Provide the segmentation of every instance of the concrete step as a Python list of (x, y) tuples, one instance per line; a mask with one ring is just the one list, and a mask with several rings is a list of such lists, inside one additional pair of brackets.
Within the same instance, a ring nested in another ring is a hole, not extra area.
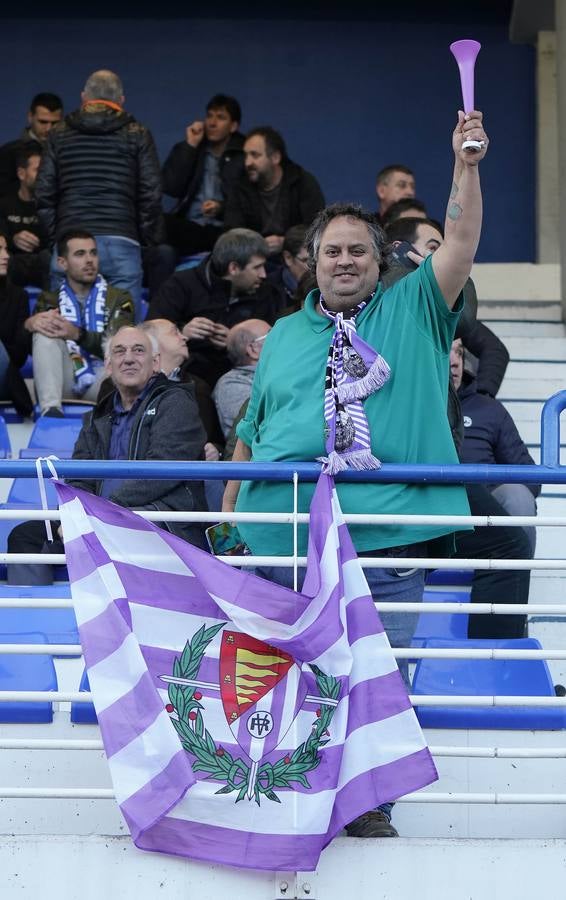
[(555, 322), (539, 322), (511, 321), (505, 320), (504, 322), (496, 321), (489, 323), (489, 327), (507, 344), (507, 338), (548, 338), (553, 339), (566, 337), (566, 329), (563, 323)]
[(557, 301), (540, 301), (488, 300), (483, 300), (478, 303), (478, 318), (487, 323), (491, 321), (547, 321), (562, 322), (562, 304)]

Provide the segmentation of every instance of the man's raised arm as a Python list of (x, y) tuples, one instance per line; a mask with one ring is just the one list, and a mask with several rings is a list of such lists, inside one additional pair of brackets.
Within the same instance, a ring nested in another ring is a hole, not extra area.
[[(432, 263), (437, 281), (448, 306), (452, 308), (470, 273), (480, 238), (482, 218), (482, 199), (478, 164), (486, 154), (489, 141), (483, 127), (481, 112), (473, 111), (467, 114), (459, 111), (457, 125), (454, 131), (452, 140), (455, 157), (453, 182), (448, 203), (445, 224), (445, 239), (443, 245), (434, 253)], [(464, 150), (461, 145), (467, 140), (484, 142), (480, 150)]]

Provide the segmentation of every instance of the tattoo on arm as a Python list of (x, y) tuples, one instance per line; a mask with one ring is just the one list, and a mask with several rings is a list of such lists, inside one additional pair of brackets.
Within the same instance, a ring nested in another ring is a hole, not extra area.
[(450, 220), (454, 221), (460, 218), (463, 212), (462, 208), (456, 201), (452, 201), (449, 205), (447, 211), (447, 216)]
[(456, 196), (459, 190), (459, 188), (456, 182), (453, 182), (453, 183), (450, 194), (450, 199), (453, 200)]

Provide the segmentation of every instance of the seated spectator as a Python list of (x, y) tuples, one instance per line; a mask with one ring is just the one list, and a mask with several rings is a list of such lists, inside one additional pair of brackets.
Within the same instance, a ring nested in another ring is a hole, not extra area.
[(77, 230), (68, 233), (59, 240), (59, 265), (66, 276), (58, 292), (43, 292), (38, 299), (35, 314), (25, 320), (25, 329), (33, 334), (33, 359), (34, 379), (39, 406), (43, 415), (63, 417), (62, 404), (64, 398), (96, 400), (101, 380), (104, 376), (103, 360), (103, 340), (108, 331), (133, 322), (133, 303), (129, 294), (108, 284), (100, 274), (96, 240), (88, 232)]
[[(460, 462), (467, 463), (522, 465), (536, 465), (523, 441), (511, 416), (498, 400), (478, 393), (476, 379), (467, 372), (464, 365), (464, 346), (459, 338), (453, 342), (450, 356), (451, 376), (458, 395), (463, 415), (464, 439), (460, 454)], [(536, 516), (536, 501), (541, 489), (540, 484), (491, 484), (485, 485), (509, 515), (524, 516)], [(536, 544), (536, 527), (525, 527), (531, 548), (531, 556), (534, 557)]]
[(235, 183), (229, 192), (226, 204), (224, 223), (226, 230), (241, 227), (252, 229), (264, 236), (271, 254), (280, 254), (283, 248), (284, 236), (290, 227), (297, 225), (308, 226), (324, 205), (324, 198), (318, 182), (314, 176), (289, 159), (284, 141), (281, 135), (270, 126), (256, 128), (249, 132), (244, 142), (245, 172)]
[(205, 121), (196, 120), (186, 128), (185, 140), (175, 144), (165, 162), (162, 172), (164, 193), (177, 198), (178, 202), (171, 214), (165, 216), (168, 243), (182, 256), (211, 250), (222, 232), (225, 199), (230, 186), (242, 173), (244, 136), (238, 131), (242, 115), (240, 105), (235, 98), (218, 93), (207, 103)]
[(272, 271), (268, 276), (269, 280), (276, 284), (285, 295), (289, 303), (294, 303), (300, 279), (308, 270), (308, 255), (305, 243), (306, 229), (302, 224), (291, 227), (285, 234), (282, 255), (282, 265)]
[(39, 154), (46, 142), (52, 127), (62, 119), (63, 113), (63, 105), (60, 97), (52, 93), (40, 93), (33, 98), (27, 116), (27, 125), (18, 138), (0, 147), (0, 198), (18, 189), (17, 164), (17, 157), (24, 144), (32, 143)]
[(189, 340), (190, 357), (187, 366), (188, 370), (206, 380), (212, 389), (220, 376), (231, 367), (226, 351), (226, 343), (229, 329), (239, 322), (252, 318), (260, 318), (272, 325), (284, 305), (284, 299), (277, 287), (266, 281), (265, 266), (268, 249), (261, 235), (247, 229), (233, 229), (218, 240), (211, 255), (197, 267), (177, 272), (163, 284), (150, 304), (147, 319), (164, 318), (175, 323)]
[(33, 405), (26, 385), (19, 369), (24, 363), (31, 349), (30, 335), (23, 326), (29, 314), (29, 305), (27, 293), (21, 288), (13, 285), (8, 277), (9, 261), (10, 256), (6, 236), (0, 232), (0, 399), (12, 402), (22, 416), (31, 416)]
[(380, 170), (376, 177), (376, 193), (378, 200), (378, 206), (377, 217), (379, 222), (383, 223), (383, 216), (392, 205), (403, 198), (415, 198), (415, 177), (413, 171), (403, 164), (391, 164)]
[(28, 143), (23, 145), (17, 156), (17, 173), (19, 188), (0, 200), (0, 218), (4, 220), (7, 232), (11, 257), (9, 271), (10, 278), (14, 284), (21, 286), (32, 285), (47, 290), (49, 285), (50, 254), (45, 234), (39, 223), (35, 199), (35, 183), (41, 159), (41, 155), (35, 143)]
[[(483, 367), (487, 372), (484, 380), (495, 393), (502, 381), (509, 356), (502, 342), (485, 326), (476, 320), (477, 300), (472, 280), (468, 278), (463, 290), (465, 304), (455, 335), (473, 344), (479, 357), (480, 373)], [(491, 526), (455, 533), (456, 558), (516, 559), (529, 558), (531, 545), (524, 531), (512, 526)], [(397, 241), (409, 241), (413, 248), (386, 273), (383, 279), (385, 283), (393, 283), (406, 275), (445, 244), (441, 226), (432, 219), (402, 218), (391, 223), (386, 232), (394, 247)], [(528, 604), (530, 580), (530, 570), (476, 569), (472, 580), (471, 603), (506, 602), (516, 604)], [(469, 617), (468, 634), (470, 638), (516, 638), (525, 636), (526, 615), (473, 615)], [(485, 486), (480, 484), (468, 484), (466, 490), (472, 516), (505, 516), (505, 509)], [(464, 426), (462, 414), (455, 387), (449, 378), (448, 418), (457, 452), (461, 454), (464, 438)]]
[(218, 380), (212, 394), (216, 407), (221, 427), (225, 438), (230, 433), (234, 420), (245, 401), (249, 398), (254, 375), (266, 335), (271, 329), (267, 322), (257, 319), (250, 319), (234, 326), (228, 333), (226, 350), (233, 367)]
[[(160, 360), (157, 346), (148, 334), (136, 327), (124, 326), (111, 336), (106, 347), (105, 368), (115, 386), (86, 417), (73, 451), (73, 459), (90, 460), (196, 460), (202, 458), (205, 435), (199, 418), (191, 387), (170, 382), (160, 371)], [(120, 505), (131, 508), (171, 511), (189, 511), (206, 509), (202, 483), (179, 480), (107, 478), (103, 480), (76, 480), (72, 482), (76, 487), (107, 498)], [(8, 552), (64, 552), (61, 541), (46, 542), (45, 524), (40, 520), (17, 525), (8, 536)], [(49, 584), (52, 580), (52, 566), (39, 564), (31, 565), (9, 565), (8, 580), (11, 584)], [(184, 523), (162, 523), (162, 527), (204, 549), (203, 531), (199, 525)]]
[[(477, 297), (473, 281), (469, 278), (464, 287), (465, 304), (456, 331), (456, 337), (461, 337), (467, 348), (478, 359), (477, 382), (477, 392), (495, 396), (502, 382), (509, 359), (508, 351), (500, 339), (483, 323), (477, 320)], [(399, 242), (405, 241), (411, 244), (414, 251), (410, 257), (405, 254), (395, 261), (383, 278), (384, 284), (389, 285), (410, 272), (418, 265), (418, 260), (424, 258), (434, 252), (444, 241), (443, 230), (440, 224), (433, 219), (409, 218), (402, 217), (392, 222), (385, 229), (393, 251)], [(453, 386), (450, 381), (450, 403), (458, 407)], [(455, 439), (458, 447), (463, 439), (463, 431)]]
[[(66, 117), (51, 134), (43, 155), (36, 186), (36, 193), (39, 215), (52, 248), (70, 229), (83, 228), (95, 236), (100, 260), (100, 270), (109, 283), (130, 293), (136, 312), (136, 318), (140, 320), (142, 277), (141, 245), (158, 246), (165, 237), (161, 207), (161, 181), (159, 161), (151, 132), (124, 109), (125, 98), (122, 83), (117, 74), (107, 70), (101, 70), (89, 75), (81, 95), (81, 107)], [(59, 286), (60, 274), (54, 267), (51, 287)]]
[(381, 218), (382, 227), (387, 228), (390, 223), (400, 218), (427, 218), (427, 213), (425, 205), (422, 201), (412, 197), (405, 197), (390, 206)]
[(161, 370), (170, 380), (193, 385), (200, 418), (204, 427), (207, 437), (204, 449), (206, 461), (217, 461), (220, 457), (220, 451), (223, 447), (224, 441), (210, 387), (204, 380), (188, 372), (186, 366), (189, 356), (186, 337), (181, 333), (175, 324), (165, 319), (152, 319), (141, 324), (141, 329), (154, 337), (157, 342), (160, 354)]

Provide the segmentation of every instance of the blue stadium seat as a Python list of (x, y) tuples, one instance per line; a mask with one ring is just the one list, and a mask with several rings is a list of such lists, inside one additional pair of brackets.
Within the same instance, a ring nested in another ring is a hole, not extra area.
[(29, 449), (49, 448), (49, 452), (54, 453), (58, 450), (68, 450), (72, 451), (81, 428), (82, 422), (80, 418), (57, 418), (42, 416), (36, 421), (28, 443)]
[(204, 252), (182, 257), (176, 267), (175, 271), (182, 271), (188, 269), (193, 268), (197, 266), (201, 263), (203, 259), (209, 255), (207, 252)]
[[(411, 694), (490, 696), (495, 695), (556, 696), (546, 660), (470, 659), (428, 659), (420, 659), (416, 667)], [(557, 730), (566, 728), (566, 709), (546, 707), (440, 707), (417, 706), (416, 710), (421, 726), (431, 728)], [(475, 639), (450, 641), (431, 638), (424, 643), (427, 648), (479, 649), (484, 648), (517, 649), (541, 649), (540, 643), (532, 638), (509, 640), (483, 640)]]
[[(93, 409), (95, 404), (84, 401), (64, 401), (62, 405), (62, 409), (65, 417), (82, 421), (82, 417)], [(41, 417), (41, 410), (37, 404), (34, 408), (34, 418), (38, 421)], [(56, 421), (64, 421), (62, 418)], [(43, 417), (47, 419), (51, 417)]]
[[(46, 654), (0, 654), (0, 690), (21, 691), (57, 690), (57, 678), (53, 658)], [(47, 723), (53, 720), (53, 703), (46, 701), (30, 702), (9, 701), (11, 702), (0, 702), (0, 723)], [(45, 636), (37, 633), (28, 634), (22, 633), (17, 635), (0, 634), (0, 643), (46, 643)]]
[[(427, 639), (431, 638), (458, 639), (467, 639), (468, 615), (463, 614), (441, 613), (433, 614), (421, 613), (419, 617), (411, 645), (413, 647), (423, 647)], [(423, 596), (423, 603), (468, 603), (470, 599), (469, 591), (438, 591), (425, 589)]]
[(142, 288), (139, 307), (140, 310), (139, 315), (139, 321), (142, 322), (146, 319), (149, 307), (149, 290), (146, 288)]
[[(75, 724), (97, 724), (98, 721), (93, 703), (85, 703), (71, 702), (71, 722)], [(90, 691), (90, 687), (87, 674), (85, 669), (82, 676), (79, 688), (79, 692), (86, 692)]]
[(31, 354), (28, 354), (25, 362), (20, 369), (20, 373), (24, 379), (33, 379), (33, 359)]
[(474, 572), (473, 570), (461, 569), (448, 570), (436, 569), (429, 572), (426, 578), (426, 584), (432, 586), (448, 585), (449, 586), (460, 586), (471, 585)]
[(10, 401), (0, 401), (0, 412), (6, 423), (13, 424), (22, 423), (24, 420), (23, 416), (18, 412)]
[[(18, 505), (27, 506), (35, 506), (35, 508), (41, 508), (41, 501), (37, 479), (20, 477), (21, 478), (15, 478), (10, 489), (7, 502), (13, 507)], [(49, 509), (58, 509), (58, 501), (54, 485), (51, 480), (46, 478), (44, 481), (45, 485), (47, 500)]]
[[(79, 644), (80, 642), (75, 614), (73, 608), (63, 608), (59, 609), (40, 607), (32, 608), (0, 608), (0, 634), (18, 636), (27, 633), (40, 633), (43, 638), (42, 643), (70, 645)], [(37, 586), (33, 585), (16, 585), (0, 584), (0, 599), (7, 599), (29, 597), (71, 598), (70, 586), (68, 582), (59, 582), (52, 585)], [(28, 643), (37, 643), (35, 639)]]
[(4, 459), (11, 458), (12, 454), (12, 451), (10, 439), (5, 419), (0, 414), (0, 459)]
[(53, 455), (63, 460), (71, 459), (73, 454), (72, 449), (67, 449), (57, 448), (54, 450), (51, 448), (28, 448), (20, 449), (19, 456), (20, 459), (37, 459), (41, 457), (47, 457)]
[(40, 288), (34, 286), (28, 285), (25, 289), (28, 296), (29, 301), (30, 315), (34, 313), (38, 298), (41, 292)]

